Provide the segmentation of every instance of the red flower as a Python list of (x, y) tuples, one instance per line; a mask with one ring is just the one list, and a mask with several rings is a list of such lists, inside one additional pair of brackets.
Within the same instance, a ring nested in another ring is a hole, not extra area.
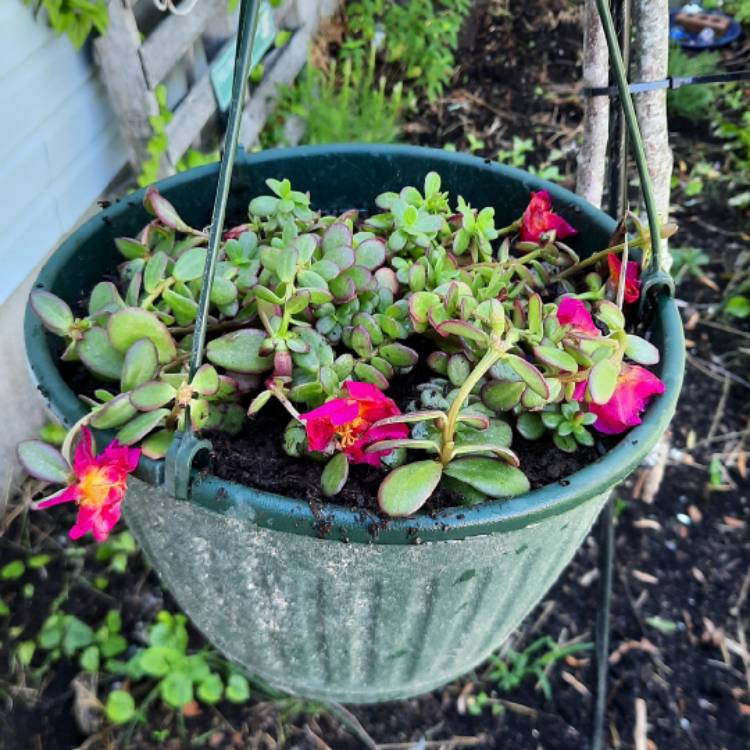
[[(598, 419), (594, 425), (598, 431), (607, 434), (617, 434), (641, 423), (641, 415), (652, 396), (664, 393), (665, 387), (663, 383), (656, 375), (638, 365), (623, 365), (620, 373), (615, 391), (611, 399), (605, 405), (598, 405), (592, 402), (588, 404), (589, 411), (597, 415)], [(575, 392), (579, 397), (584, 394), (579, 384)]]
[(577, 298), (568, 296), (562, 299), (558, 307), (557, 314), (558, 321), (562, 326), (569, 325), (571, 333), (583, 334), (589, 336), (599, 336), (601, 333), (595, 324), (585, 304)]
[[(632, 303), (638, 300), (640, 293), (639, 264), (634, 261), (628, 261), (627, 265), (624, 294), (624, 300), (628, 303)], [(620, 258), (615, 254), (611, 253), (607, 256), (610, 275), (610, 280), (616, 292), (619, 286), (622, 264)]]
[(406, 425), (398, 424), (372, 428), (374, 423), (387, 417), (400, 414), (398, 406), (373, 385), (355, 381), (348, 381), (343, 385), (349, 396), (334, 399), (299, 417), (305, 422), (309, 450), (331, 453), (337, 450), (343, 451), (352, 463), (366, 463), (375, 467), (380, 466), (380, 458), (390, 452), (364, 453), (365, 447), (374, 442), (389, 439), (402, 439), (408, 437), (409, 431)]
[(99, 456), (93, 456), (93, 440), (91, 431), (83, 426), (74, 459), (73, 466), (76, 481), (58, 494), (40, 503), (37, 507), (41, 509), (73, 500), (79, 508), (76, 522), (69, 532), (70, 538), (75, 540), (91, 531), (95, 539), (100, 542), (106, 540), (111, 530), (120, 518), (122, 501), (126, 491), (128, 474), (135, 470), (141, 454), (140, 450), (121, 445), (117, 440), (111, 442)]
[(566, 222), (563, 218), (552, 211), (552, 202), (548, 191), (542, 190), (531, 194), (531, 200), (523, 215), (520, 236), (521, 241), (539, 242), (541, 235), (546, 234), (554, 230), (557, 239), (562, 239), (577, 234), (576, 230)]

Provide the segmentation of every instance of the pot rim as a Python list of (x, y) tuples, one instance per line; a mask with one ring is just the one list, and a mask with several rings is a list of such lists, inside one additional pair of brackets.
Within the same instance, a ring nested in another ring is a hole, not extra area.
[[(226, 515), (251, 522), (262, 527), (299, 535), (322, 536), (332, 540), (387, 544), (411, 544), (429, 541), (450, 541), (529, 526), (607, 492), (640, 465), (669, 424), (676, 407), (682, 381), (685, 357), (682, 323), (675, 301), (662, 296), (655, 305), (654, 320), (661, 332), (662, 343), (659, 373), (665, 384), (665, 393), (654, 400), (644, 415), (642, 423), (626, 434), (620, 442), (595, 462), (561, 480), (512, 499), (488, 501), (477, 505), (448, 508), (432, 516), (425, 514), (399, 519), (387, 519), (363, 509), (354, 510), (328, 502), (312, 507), (307, 500), (289, 498), (220, 479), (196, 469), (189, 501)], [(291, 158), (319, 157), (332, 154), (374, 158), (390, 156), (428, 159), (432, 168), (438, 163), (466, 165), (479, 170), (496, 172), (523, 184), (527, 190), (548, 190), (556, 203), (562, 204), (567, 215), (584, 212), (594, 215), (601, 225), (613, 231), (616, 221), (568, 190), (517, 169), (501, 165), (477, 157), (414, 146), (339, 144), (323, 146), (304, 146), (252, 154), (239, 153), (238, 162), (257, 166)], [(52, 411), (69, 427), (84, 414), (85, 408), (61, 376), (40, 322), (27, 303), (24, 325), (26, 351), (32, 377)], [(140, 206), (144, 188), (95, 215), (65, 240), (46, 262), (33, 285), (35, 289), (51, 288), (56, 278), (74, 256), (81, 242), (123, 213)], [(218, 163), (180, 173), (155, 184), (166, 189), (184, 182), (218, 174)], [(163, 482), (163, 462), (142, 458), (136, 476), (156, 486)]]

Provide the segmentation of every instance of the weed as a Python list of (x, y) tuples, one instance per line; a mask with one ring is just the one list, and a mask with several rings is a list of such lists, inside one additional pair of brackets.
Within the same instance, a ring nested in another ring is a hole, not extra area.
[[(687, 86), (668, 91), (667, 99), (670, 113), (695, 121), (709, 121), (712, 116), (717, 97), (716, 88), (709, 86)], [(718, 52), (703, 52), (692, 55), (685, 52), (678, 46), (671, 46), (669, 60), (669, 75), (682, 77), (687, 76), (703, 75), (715, 72), (721, 58)]]
[(703, 268), (710, 263), (710, 258), (703, 250), (693, 247), (687, 247), (685, 248), (671, 248), (671, 252), (673, 260), (673, 265), (671, 271), (675, 281), (678, 285), (689, 275), (705, 283), (709, 281), (709, 286), (713, 284), (707, 276)]
[(386, 62), (397, 65), (405, 77), (413, 82), (414, 87), (424, 92), (430, 102), (441, 95), (454, 67), (454, 53), (458, 46), (458, 35), (463, 22), (471, 7), (471, 0), (411, 0), (405, 3), (392, 2), (388, 0), (360, 0), (346, 4), (347, 25), (353, 35), (343, 43), (343, 54), (356, 59), (361, 58), (369, 46), (381, 46)]
[(549, 701), (552, 697), (552, 688), (546, 673), (549, 667), (575, 653), (592, 649), (592, 643), (578, 643), (562, 646), (547, 635), (536, 640), (520, 653), (510, 649), (501, 655), (491, 657), (490, 661), (492, 668), (488, 676), (504, 692), (510, 692), (516, 689), (529, 677), (535, 677), (545, 696)]
[[(360, 57), (346, 59), (340, 68), (334, 60), (326, 70), (319, 70), (309, 63), (296, 86), (284, 88), (281, 93), (277, 116), (283, 122), (288, 116), (297, 116), (305, 123), (303, 142), (312, 144), (355, 141), (388, 143), (397, 140), (400, 132), (398, 120), (406, 105), (402, 84), (397, 82), (388, 93), (385, 76), (375, 81), (376, 51), (373, 45), (366, 60)], [(264, 144), (270, 145), (269, 140), (283, 140), (283, 136), (267, 129)]]

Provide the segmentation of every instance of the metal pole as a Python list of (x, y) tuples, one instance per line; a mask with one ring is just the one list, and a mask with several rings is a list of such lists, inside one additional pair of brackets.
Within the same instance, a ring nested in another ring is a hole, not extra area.
[[(592, 750), (605, 750), (607, 746), (605, 735), (607, 710), (608, 663), (610, 643), (611, 609), (612, 587), (615, 549), (614, 520), (614, 498), (610, 496), (600, 517), (598, 529), (599, 555), (598, 564), (600, 575), (598, 589), (598, 600), (596, 624), (596, 686), (592, 743)], [(608, 182), (608, 208), (611, 215), (618, 218), (624, 215), (627, 204), (628, 172), (628, 131), (619, 98), (612, 98), (610, 106), (610, 119), (611, 125)], [(631, 6), (630, 0), (614, 0), (614, 18), (626, 73), (629, 69), (630, 53)]]

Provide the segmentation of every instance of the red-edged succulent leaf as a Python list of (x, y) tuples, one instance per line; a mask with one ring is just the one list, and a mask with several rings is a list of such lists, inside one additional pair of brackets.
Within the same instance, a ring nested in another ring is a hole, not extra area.
[(93, 428), (102, 430), (118, 428), (125, 424), (136, 415), (137, 411), (136, 407), (130, 402), (130, 393), (121, 393), (94, 411), (90, 419), (90, 423)]
[(551, 346), (540, 346), (533, 347), (534, 356), (541, 362), (549, 366), (563, 371), (572, 373), (577, 372), (578, 368), (576, 360), (569, 354), (561, 349)]
[(543, 375), (533, 364), (522, 358), (508, 353), (506, 360), (515, 373), (538, 395), (545, 399), (549, 399), (549, 387)]
[(17, 448), (18, 459), (25, 471), (31, 476), (42, 481), (57, 484), (68, 484), (72, 477), (71, 469), (67, 462), (56, 448), (40, 440), (28, 440), (20, 443)]
[(476, 342), (484, 346), (488, 344), (489, 338), (486, 333), (476, 326), (465, 321), (452, 319), (442, 322), (436, 328), (437, 332), (443, 336), (453, 335), (463, 339), (468, 339)]
[(151, 340), (146, 337), (137, 341), (128, 349), (123, 362), (121, 374), (121, 389), (122, 393), (129, 391), (150, 380), (154, 377), (158, 369), (158, 357), (156, 349)]
[(183, 221), (174, 207), (167, 199), (163, 197), (155, 187), (151, 186), (147, 190), (144, 196), (144, 208), (150, 213), (158, 218), (164, 225), (181, 232), (191, 234), (202, 234), (202, 233), (190, 227), (187, 223)]
[(206, 356), (213, 364), (237, 373), (256, 374), (262, 373), (270, 369), (273, 363), (273, 356), (269, 354), (261, 354), (261, 348), (266, 338), (266, 333), (257, 329), (242, 329), (225, 335), (208, 343), (206, 351)]
[(30, 303), (32, 308), (41, 321), (45, 328), (59, 336), (64, 336), (69, 332), (74, 323), (74, 316), (68, 304), (54, 294), (44, 290), (35, 290), (30, 297)]
[(159, 409), (172, 401), (175, 397), (177, 392), (173, 386), (168, 383), (161, 381), (150, 381), (141, 385), (130, 394), (130, 402), (139, 410), (145, 412), (150, 412)]
[(176, 345), (169, 331), (156, 315), (144, 309), (133, 307), (127, 307), (113, 314), (108, 321), (107, 332), (112, 346), (124, 355), (135, 342), (143, 338), (148, 338), (155, 346), (160, 364), (165, 364), (176, 358)]
[(82, 340), (78, 343), (77, 352), (80, 359), (89, 370), (99, 377), (114, 381), (120, 381), (124, 360), (123, 353), (113, 346), (106, 330), (100, 327), (94, 327), (86, 331)]

